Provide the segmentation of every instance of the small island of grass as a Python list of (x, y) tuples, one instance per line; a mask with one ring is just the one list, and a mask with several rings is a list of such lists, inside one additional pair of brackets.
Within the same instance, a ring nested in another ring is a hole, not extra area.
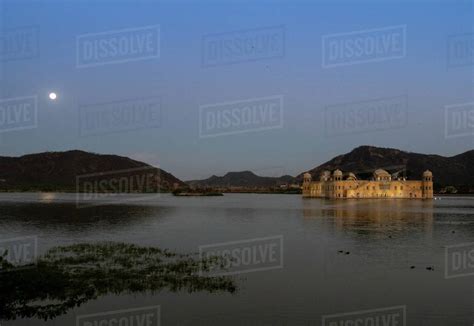
[(216, 191), (212, 189), (192, 189), (188, 188), (186, 189), (177, 189), (172, 192), (173, 195), (176, 196), (188, 197), (189, 196), (223, 196), (223, 193), (221, 192)]

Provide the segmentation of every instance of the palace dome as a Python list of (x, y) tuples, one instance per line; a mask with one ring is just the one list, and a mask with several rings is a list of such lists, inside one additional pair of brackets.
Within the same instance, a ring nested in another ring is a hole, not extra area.
[(357, 180), (357, 178), (355, 174), (351, 172), (351, 173), (348, 174), (347, 179), (348, 180)]
[(386, 170), (380, 169), (378, 169), (374, 171), (373, 176), (374, 180), (390, 181), (391, 179), (391, 174), (389, 174)]
[(325, 170), (321, 173), (320, 178), (321, 181), (325, 181), (329, 180), (331, 174), (330, 171), (326, 170)]
[(342, 176), (343, 174), (341, 170), (337, 169), (336, 169), (333, 174), (335, 176)]
[(427, 170), (423, 172), (423, 177), (430, 177), (432, 176), (432, 172), (429, 170)]
[(377, 176), (390, 176), (390, 174), (385, 170), (382, 169), (378, 169), (374, 171), (374, 175)]

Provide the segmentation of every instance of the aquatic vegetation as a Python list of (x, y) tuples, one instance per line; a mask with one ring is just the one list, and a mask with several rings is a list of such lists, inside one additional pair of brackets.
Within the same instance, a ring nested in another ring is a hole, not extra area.
[(179, 188), (174, 190), (172, 193), (175, 196), (184, 196), (182, 197), (191, 196), (221, 196), (225, 195), (223, 193), (212, 188), (200, 188), (196, 189), (186, 188)]
[(235, 293), (236, 287), (232, 279), (228, 277), (212, 277), (200, 275), (200, 271), (207, 272), (212, 268), (223, 267), (224, 263), (219, 257), (201, 259), (192, 254), (179, 254), (153, 247), (142, 247), (131, 244), (102, 242), (94, 244), (79, 244), (52, 248), (33, 264), (19, 268), (0, 258), (0, 319), (14, 319), (20, 316), (30, 318), (34, 317), (46, 320), (64, 314), (69, 310), (86, 302), (107, 294), (135, 293), (148, 291), (155, 292), (165, 289), (175, 292), (180, 291), (194, 292), (199, 291)]

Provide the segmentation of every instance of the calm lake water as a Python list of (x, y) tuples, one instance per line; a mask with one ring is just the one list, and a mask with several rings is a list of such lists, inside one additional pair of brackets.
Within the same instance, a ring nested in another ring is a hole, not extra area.
[(86, 303), (52, 320), (22, 319), (2, 321), (0, 325), (76, 325), (76, 317), (103, 312), (160, 305), (161, 325), (322, 325), (322, 316), (397, 306), (406, 306), (406, 325), (472, 325), (474, 321), (474, 276), (445, 278), (445, 246), (474, 242), (474, 197), (445, 197), (432, 201), (400, 200), (355, 200), (335, 201), (316, 199), (303, 199), (297, 195), (226, 194), (222, 197), (174, 197), (170, 195), (150, 196), (129, 196), (115, 204), (105, 203), (95, 207), (77, 208), (75, 194), (0, 194), (0, 240), (25, 236), (37, 236), (39, 254), (55, 246), (86, 242), (113, 241), (165, 248), (184, 253), (198, 252), (200, 246), (259, 238), (276, 237), (282, 240), (281, 260), (270, 269), (232, 275), (238, 287), (237, 293), (171, 292), (108, 295)]

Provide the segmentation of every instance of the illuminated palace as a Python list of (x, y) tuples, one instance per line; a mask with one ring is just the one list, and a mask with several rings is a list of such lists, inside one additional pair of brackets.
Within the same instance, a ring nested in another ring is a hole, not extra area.
[(406, 180), (406, 178), (394, 178), (386, 171), (382, 169), (376, 169), (371, 180), (359, 180), (354, 173), (348, 173), (345, 177), (341, 170), (335, 170), (332, 174), (328, 171), (323, 171), (320, 177), (319, 181), (313, 181), (310, 173), (304, 173), (303, 190), (303, 197), (313, 197), (334, 199), (343, 198), (407, 198), (428, 199), (433, 198), (433, 188), (432, 173), (428, 170), (423, 173), (422, 180)]

